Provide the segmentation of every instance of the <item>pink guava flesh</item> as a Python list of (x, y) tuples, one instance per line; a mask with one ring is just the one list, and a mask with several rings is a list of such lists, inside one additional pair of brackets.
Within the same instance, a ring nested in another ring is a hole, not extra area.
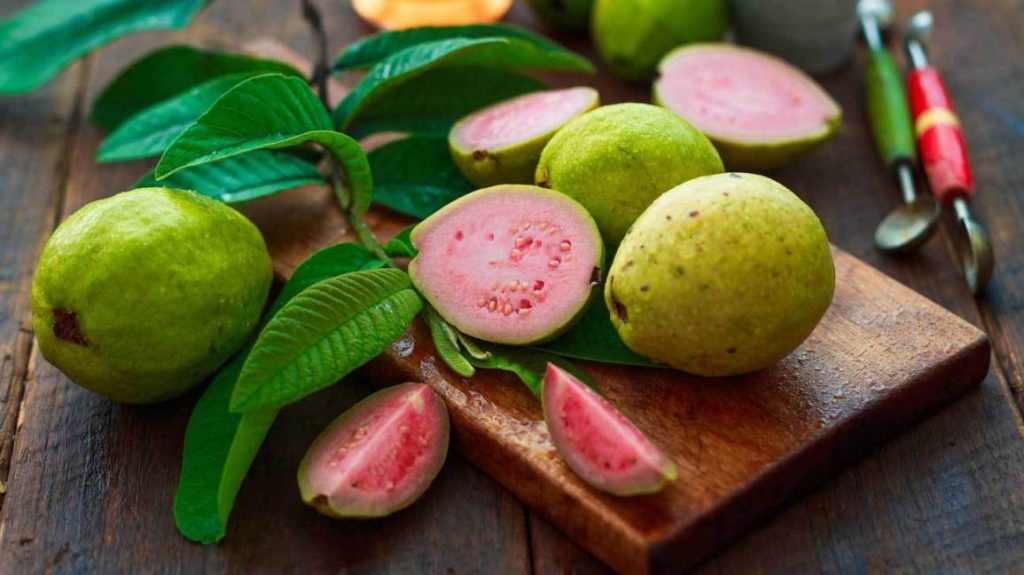
[(441, 468), (447, 452), (449, 433), (449, 420), (443, 401), (429, 386), (416, 383), (406, 383), (377, 392), (355, 405), (333, 422), (314, 442), (301, 463), (298, 474), (300, 490), (304, 501), (326, 515), (337, 517), (378, 517), (390, 514), (413, 503), (429, 486)]
[(565, 89), (532, 93), (501, 102), (478, 111), (460, 121), (454, 128), (452, 134), (452, 142), (463, 150), (484, 151), (499, 150), (534, 139), (557, 129), (581, 113), (593, 107), (598, 99), (598, 93), (593, 89), (585, 86)]
[(603, 245), (595, 223), (583, 207), (563, 194), (534, 186), (518, 185), (501, 185), (473, 192), (448, 205), (417, 226), (411, 238), (419, 253), (409, 266), (410, 275), (421, 293), (446, 320), (464, 333), (489, 342), (522, 345), (547, 340), (562, 332), (579, 316), (600, 279), (603, 262)]
[(676, 467), (640, 430), (603, 398), (572, 375), (552, 364), (548, 364), (543, 384), (543, 401), (545, 421), (557, 450), (570, 468), (592, 487), (620, 496), (655, 493), (677, 477)]
[(691, 46), (677, 50), (661, 61), (660, 76), (655, 85), (656, 99), (664, 106), (680, 115), (710, 137), (739, 142), (777, 142), (819, 136), (827, 132), (842, 114), (835, 102), (807, 75), (784, 61), (760, 52), (728, 45), (716, 44)]

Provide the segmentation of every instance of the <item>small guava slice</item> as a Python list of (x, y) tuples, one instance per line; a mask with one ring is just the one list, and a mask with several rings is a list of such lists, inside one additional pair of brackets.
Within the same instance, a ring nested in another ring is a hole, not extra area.
[(417, 288), (443, 318), (463, 333), (486, 341), (515, 345), (526, 345), (550, 340), (566, 330), (583, 312), (603, 273), (604, 249), (595, 221), (580, 204), (565, 195), (538, 187), (525, 185), (502, 185), (483, 189), (459, 198), (419, 224), (412, 233), (411, 240), (419, 254), (409, 263), (409, 273)]
[(427, 384), (405, 383), (376, 392), (350, 408), (328, 426), (313, 443), (301, 462), (298, 473), (298, 482), (303, 501), (327, 516), (368, 518), (386, 516), (411, 504), (423, 494), (438, 474), (445, 460), (449, 441), (449, 419), (443, 400)]
[(838, 130), (842, 116), (841, 109), (823, 88), (803, 72), (779, 58), (754, 50), (727, 44), (700, 44), (675, 49), (660, 62), (660, 77), (654, 84), (654, 101), (682, 116), (707, 135), (719, 150), (727, 170), (765, 172), (780, 168), (825, 142)]
[(449, 146), (454, 161), (466, 178), (481, 188), (504, 183), (532, 183), (535, 170), (543, 147), (565, 123), (600, 105), (597, 90), (587, 87), (575, 87), (566, 89), (531, 93), (494, 104), (471, 114), (455, 124), (449, 134)]
[(620, 496), (626, 496), (655, 493), (677, 478), (677, 467), (631, 422), (603, 398), (574, 376), (554, 365), (549, 363), (544, 377), (542, 397), (545, 421), (557, 450), (570, 468), (592, 487)]

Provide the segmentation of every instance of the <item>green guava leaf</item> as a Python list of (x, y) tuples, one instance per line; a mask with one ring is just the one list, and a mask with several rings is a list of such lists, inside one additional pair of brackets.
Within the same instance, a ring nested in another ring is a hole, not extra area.
[(472, 338), (462, 333), (457, 331), (457, 336), (462, 347), (466, 352), (475, 359), (482, 360), (489, 360), (492, 356), (491, 352), (484, 349)]
[(200, 165), (180, 171), (158, 182), (150, 170), (133, 187), (166, 187), (191, 190), (229, 204), (235, 204), (271, 195), (278, 192), (308, 185), (322, 185), (325, 181), (317, 165), (300, 157), (277, 151), (259, 150), (214, 163)]
[(491, 356), (486, 358), (470, 353), (468, 358), (471, 364), (478, 368), (485, 369), (496, 369), (514, 373), (536, 397), (541, 398), (543, 380), (546, 369), (548, 363), (553, 363), (575, 376), (591, 388), (597, 389), (592, 379), (588, 374), (566, 359), (559, 356), (536, 349), (511, 347), (477, 343), (477, 349), (486, 351)]
[[(214, 543), (223, 537), (234, 500), (253, 460), (276, 417), (277, 409), (257, 410), (243, 414), (229, 412), (229, 403), (239, 375), (249, 353), (247, 347), (217, 374), (194, 408), (186, 430), (181, 475), (174, 503), (175, 522), (180, 532), (188, 539), (206, 544)], [(332, 277), (382, 264), (359, 244), (340, 244), (319, 250), (300, 264), (279, 294), (273, 306), (263, 319), (263, 326), (286, 303), (305, 288)]]
[(261, 332), (246, 362), (231, 400), (231, 410), (241, 412), (287, 405), (332, 384), (380, 354), (405, 331), (422, 307), (422, 301), (404, 272), (390, 268), (357, 272), (319, 282), (303, 291), (286, 304)]
[(207, 0), (153, 0), (142, 2), (135, 0), (39, 0), (30, 6), (15, 13), (0, 24), (0, 93), (15, 94), (28, 92), (46, 83), (77, 58), (124, 35), (145, 30), (183, 28), (205, 5)]
[(401, 89), (387, 91), (364, 107), (356, 119), (345, 131), (357, 139), (370, 134), (389, 131), (446, 137), (455, 122), (471, 113), (494, 103), (548, 88), (543, 82), (531, 76), (494, 68), (464, 67), (441, 67), (424, 73), (414, 81), (404, 84)]
[(351, 44), (339, 55), (334, 64), (334, 72), (367, 67), (405, 49), (428, 42), (460, 38), (474, 39), (479, 38), (502, 37), (514, 40), (518, 45), (515, 51), (506, 51), (493, 55), (480, 54), (469, 58), (472, 62), (482, 60), (490, 65), (506, 67), (592, 72), (593, 65), (584, 58), (545, 38), (525, 29), (508, 25), (494, 24), (490, 25), (478, 25), (423, 27), (397, 31), (383, 32)]
[(226, 92), (248, 76), (244, 74), (232, 74), (210, 80), (143, 110), (121, 123), (101, 144), (97, 152), (97, 160), (101, 162), (128, 161), (161, 155), (166, 148), (188, 127), (194, 123), (210, 106)]
[(342, 101), (334, 111), (334, 120), (339, 129), (346, 130), (359, 116), (369, 104), (386, 92), (395, 88), (431, 70), (471, 53), (511, 44), (509, 39), (492, 37), (475, 39), (457, 38), (423, 43), (404, 49), (385, 58), (375, 65), (347, 96)]
[(105, 87), (94, 103), (91, 115), (93, 121), (108, 130), (112, 130), (137, 113), (158, 103), (218, 77), (234, 74), (245, 74), (249, 75), (274, 72), (289, 75), (301, 76), (300, 71), (282, 62), (252, 57), (234, 53), (210, 51), (184, 45), (174, 45), (157, 49), (134, 62)]
[(539, 347), (549, 352), (570, 358), (622, 365), (646, 367), (665, 367), (641, 356), (629, 349), (619, 336), (612, 323), (603, 301), (594, 301), (577, 323), (558, 338)]
[(392, 258), (413, 258), (418, 254), (418, 250), (412, 245), (411, 236), (412, 231), (415, 227), (415, 223), (404, 228), (386, 243), (385, 248), (385, 253)]
[(411, 137), (389, 143), (370, 152), (369, 160), (375, 183), (374, 201), (395, 211), (419, 219), (424, 219), (445, 205), (471, 191), (475, 188), (461, 173), (452, 160), (446, 138)]
[(194, 408), (186, 430), (181, 475), (174, 503), (174, 514), (177, 527), (186, 538), (205, 544), (215, 543), (225, 535), (227, 521), (235, 498), (253, 460), (276, 417), (278, 409), (257, 410), (241, 414), (231, 413), (228, 408), (231, 395), (247, 354), (243, 352), (217, 374)]
[(435, 349), (443, 361), (457, 374), (463, 377), (472, 377), (475, 372), (473, 365), (463, 356), (459, 348), (459, 342), (456, 330), (451, 326), (429, 305), (424, 305), (423, 312), (423, 317), (430, 330)]
[(267, 74), (244, 80), (226, 92), (167, 148), (154, 171), (158, 181), (188, 167), (219, 161), (261, 149), (277, 149), (309, 143), (319, 144), (332, 153), (339, 162), (346, 175), (351, 193), (352, 206), (344, 206), (359, 215), (369, 208), (373, 194), (373, 181), (366, 154), (354, 139), (333, 130), (330, 118), (317, 97), (303, 79), (278, 74)]
[(272, 318), (282, 306), (304, 290), (323, 280), (351, 272), (378, 269), (384, 266), (384, 262), (376, 258), (362, 244), (350, 243), (342, 243), (320, 249), (302, 262), (282, 289), (267, 315)]

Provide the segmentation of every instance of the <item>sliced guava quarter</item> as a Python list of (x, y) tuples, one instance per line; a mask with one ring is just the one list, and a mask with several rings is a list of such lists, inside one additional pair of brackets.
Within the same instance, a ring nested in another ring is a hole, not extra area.
[(489, 186), (504, 183), (531, 183), (543, 147), (559, 129), (571, 120), (600, 105), (597, 90), (587, 87), (572, 88), (531, 93), (494, 104), (473, 113), (456, 123), (449, 132), (449, 146), (454, 161), (466, 178), (478, 186)]
[(661, 61), (654, 91), (655, 102), (677, 113), (707, 135), (718, 149), (728, 170), (762, 172), (779, 168), (816, 147), (835, 133), (841, 121), (841, 109), (825, 90), (802, 71), (778, 58), (755, 50), (721, 43), (690, 45), (674, 50)]
[(594, 488), (619, 496), (628, 496), (655, 493), (677, 478), (677, 467), (639, 429), (606, 400), (578, 379), (555, 365), (548, 364), (543, 383), (542, 397), (545, 421), (557, 451), (574, 473)]
[(552, 339), (564, 331), (581, 316), (602, 276), (604, 247), (594, 220), (580, 204), (563, 194), (535, 186), (519, 185), (501, 185), (472, 192), (446, 206), (418, 225), (410, 237), (419, 254), (409, 263), (409, 272), (416, 287), (444, 319), (464, 333), (482, 340), (511, 345), (528, 345)]
[(443, 399), (426, 384), (406, 383), (378, 391), (355, 405), (330, 424), (313, 443), (300, 464), (298, 479), (302, 500), (324, 514), (333, 517), (379, 517), (388, 515), (411, 504), (427, 489), (439, 472), (446, 457), (449, 438), (449, 419)]

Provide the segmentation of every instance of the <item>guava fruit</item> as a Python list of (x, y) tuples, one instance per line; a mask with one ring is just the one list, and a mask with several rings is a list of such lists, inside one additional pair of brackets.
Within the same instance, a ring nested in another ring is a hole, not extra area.
[(193, 192), (160, 188), (142, 188), (92, 202), (67, 218), (55, 231), (43, 249), (32, 286), (33, 325), (42, 355), (79, 385), (114, 400), (131, 403), (150, 403), (180, 395), (208, 376), (239, 349), (257, 323), (272, 280), (272, 262), (260, 233), (250, 221), (228, 206)]
[(586, 31), (589, 27), (593, 0), (529, 0), (529, 4), (543, 21), (563, 31), (577, 33)]
[(677, 478), (677, 470), (674, 464), (633, 424), (604, 399), (571, 374), (549, 363), (543, 381), (542, 399), (545, 421), (553, 442), (562, 458), (575, 473), (592, 487), (620, 496), (626, 496), (655, 493)]
[(490, 342), (517, 345), (540, 343), (555, 338), (580, 317), (601, 278), (604, 265), (604, 247), (595, 223), (584, 208), (568, 196), (533, 186), (521, 185), (502, 185), (475, 191), (456, 200), (417, 225), (410, 237), (419, 254), (409, 263), (409, 274), (420, 292), (443, 318), (463, 333)]
[(722, 40), (727, 26), (727, 11), (724, 0), (594, 0), (591, 24), (591, 37), (598, 52), (614, 73), (628, 80), (645, 81), (654, 78), (658, 63), (666, 53), (681, 45), (697, 42), (713, 42)]
[(782, 185), (766, 177), (750, 174), (730, 173), (694, 179), (664, 194), (638, 219), (616, 253), (605, 288), (606, 303), (614, 326), (628, 347), (648, 358), (700, 376), (722, 376), (740, 374), (766, 368), (796, 349), (813, 330), (829, 306), (834, 293), (835, 275), (830, 247), (822, 225), (810, 207)]
[(716, 146), (728, 170), (767, 172), (782, 167), (825, 142), (838, 130), (842, 116), (840, 107), (816, 82), (799, 69), (776, 57), (754, 50), (727, 44), (704, 44), (680, 48), (667, 55), (659, 66), (660, 76), (654, 86), (654, 102), (680, 115), (706, 134)]
[(338, 518), (351, 517), (368, 518), (386, 516), (410, 505), (424, 493), (436, 477), (445, 461), (449, 440), (449, 418), (443, 401), (427, 384), (405, 383), (376, 392), (350, 408), (328, 426), (313, 443), (302, 460), (298, 472), (298, 483), (303, 501), (325, 515)]
[(454, 161), (466, 178), (477, 186), (484, 187), (505, 183), (532, 183), (534, 174), (542, 149), (555, 133), (571, 120), (600, 105), (597, 91), (586, 86), (566, 89), (537, 92), (513, 98), (484, 108), (462, 119), (453, 126), (449, 134), (449, 147)]
[(594, 217), (606, 242), (619, 243), (629, 227), (656, 197), (675, 186), (696, 177), (723, 172), (723, 167), (717, 152), (707, 138), (687, 122), (665, 109), (645, 104), (627, 103), (601, 107), (574, 120), (556, 134), (543, 150), (535, 178), (538, 185), (564, 193), (580, 202)]

